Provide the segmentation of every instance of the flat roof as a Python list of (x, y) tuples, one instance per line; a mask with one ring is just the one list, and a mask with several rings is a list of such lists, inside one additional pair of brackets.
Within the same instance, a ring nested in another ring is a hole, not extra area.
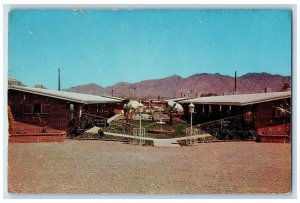
[(180, 101), (194, 99), (191, 97), (184, 97), (180, 98), (177, 98), (164, 100), (167, 102), (169, 101), (178, 102)]
[(242, 106), (266, 102), (283, 99), (290, 98), (291, 98), (291, 91), (287, 91), (285, 92), (274, 92), (266, 93), (248, 94), (230, 95), (220, 96), (202, 97), (181, 101), (178, 102), (180, 103), (186, 103), (201, 104), (222, 105)]
[(123, 101), (123, 99), (114, 97), (114, 98), (105, 97), (93, 95), (77, 93), (63, 91), (53, 90), (38, 88), (27, 87), (17, 86), (8, 86), (9, 91), (10, 90), (15, 90), (30, 93), (39, 95), (46, 96), (63, 100), (86, 104), (108, 103), (118, 103)]

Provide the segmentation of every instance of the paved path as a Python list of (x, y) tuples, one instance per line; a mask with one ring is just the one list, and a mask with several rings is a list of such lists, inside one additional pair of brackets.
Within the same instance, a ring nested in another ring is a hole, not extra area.
[(124, 118), (124, 115), (122, 114), (117, 114), (112, 117), (108, 119), (107, 118), (107, 122), (108, 124), (115, 120), (118, 120)]
[[(186, 140), (186, 139), (185, 135), (184, 137), (175, 138), (165, 139), (158, 139), (146, 137), (144, 139), (149, 141), (153, 141), (154, 146), (157, 147), (180, 147), (180, 146), (177, 141), (182, 141)], [(106, 132), (104, 132), (105, 135), (109, 135), (114, 136), (128, 138), (135, 139), (139, 139), (139, 136), (135, 136), (122, 134)], [(190, 137), (193, 139), (203, 138), (208, 137), (212, 135), (209, 134), (204, 134), (200, 135), (196, 135)]]
[(178, 140), (170, 139), (153, 139), (154, 146), (157, 147), (180, 147), (180, 146), (177, 141)]

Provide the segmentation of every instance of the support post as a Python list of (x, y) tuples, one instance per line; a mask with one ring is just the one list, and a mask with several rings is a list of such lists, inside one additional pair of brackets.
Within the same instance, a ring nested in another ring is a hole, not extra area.
[(192, 112), (191, 115), (191, 128), (190, 126), (191, 130), (191, 137), (193, 133), (192, 130), (193, 132), (192, 125)]
[(60, 69), (58, 69), (58, 90), (59, 92), (61, 87), (60, 86)]
[(140, 146), (142, 144), (141, 139), (142, 130), (141, 125), (141, 113), (139, 113), (140, 121), (140, 125), (139, 134)]
[(237, 80), (237, 73), (236, 75), (237, 72), (235, 70), (235, 87), (234, 91), (236, 94), (236, 88), (237, 82), (236, 84)]

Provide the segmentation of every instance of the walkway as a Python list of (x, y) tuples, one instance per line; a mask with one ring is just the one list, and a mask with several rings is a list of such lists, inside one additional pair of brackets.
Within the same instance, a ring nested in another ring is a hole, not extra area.
[(153, 143), (155, 147), (180, 147), (180, 146), (177, 141), (178, 140), (168, 139), (153, 139)]
[(115, 120), (123, 119), (124, 117), (124, 115), (122, 114), (117, 114), (112, 117), (108, 119), (107, 118), (107, 122), (108, 124)]
[[(180, 147), (180, 146), (177, 141), (184, 141), (187, 139), (184, 135), (184, 137), (175, 138), (163, 139), (156, 139), (154, 138), (144, 137), (144, 140), (148, 141), (152, 141), (155, 147)], [(104, 132), (105, 135), (118, 137), (130, 139), (135, 139), (137, 140), (141, 138), (138, 136), (129, 135), (116, 133), (106, 132)], [(97, 134), (100, 128), (95, 126), (95, 127), (92, 128), (86, 131), (86, 133), (93, 134)], [(210, 134), (204, 134), (200, 135), (194, 135), (189, 138), (190, 139), (196, 139), (203, 138), (211, 136)]]
[[(143, 139), (147, 141), (152, 141), (155, 147), (180, 147), (180, 146), (177, 141), (182, 141), (186, 140), (186, 139), (185, 135), (184, 137), (175, 138), (165, 139), (158, 139), (146, 137)], [(122, 134), (106, 132), (103, 133), (106, 135), (115, 136), (120, 137), (132, 139), (139, 139), (139, 136), (135, 136)], [(212, 135), (209, 134), (204, 134), (200, 135), (195, 135), (190, 137), (191, 139), (195, 139), (208, 137)]]

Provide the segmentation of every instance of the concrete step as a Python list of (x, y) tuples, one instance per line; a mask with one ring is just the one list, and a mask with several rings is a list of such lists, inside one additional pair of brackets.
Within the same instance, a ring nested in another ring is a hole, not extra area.
[(154, 139), (153, 141), (154, 147), (180, 147), (180, 146), (176, 140), (170, 139)]

